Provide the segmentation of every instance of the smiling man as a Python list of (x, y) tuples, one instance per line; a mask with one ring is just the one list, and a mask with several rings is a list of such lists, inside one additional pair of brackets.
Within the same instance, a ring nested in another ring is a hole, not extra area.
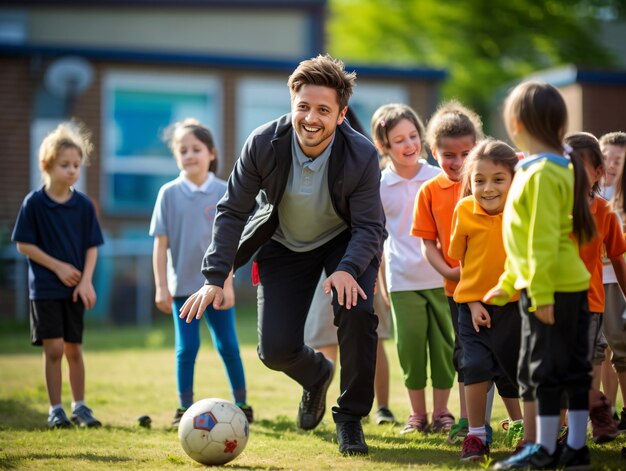
[(222, 287), (229, 273), (255, 257), (253, 278), (258, 278), (258, 307), (259, 357), (271, 369), (282, 371), (304, 387), (297, 418), (298, 427), (309, 431), (319, 424), (325, 412), (326, 393), (333, 374), (334, 365), (304, 343), (303, 334), (306, 317), (322, 270), (329, 276), (323, 290), (333, 293), (333, 305), (341, 357), (341, 395), (332, 411), (337, 430), (340, 452), (350, 454), (368, 454), (360, 420), (370, 412), (373, 401), (378, 319), (373, 310), (374, 286), (386, 234), (384, 215), (379, 193), (380, 175), (377, 154), (369, 140), (351, 128), (345, 117), (356, 75), (345, 71), (343, 63), (326, 54), (300, 63), (289, 79), (292, 112), (256, 129), (248, 138), (228, 182), (227, 193), (217, 206), (212, 242), (204, 257), (202, 269), (207, 283), (186, 302), (179, 314), (190, 322), (199, 317), (209, 303), (218, 309), (223, 299)]

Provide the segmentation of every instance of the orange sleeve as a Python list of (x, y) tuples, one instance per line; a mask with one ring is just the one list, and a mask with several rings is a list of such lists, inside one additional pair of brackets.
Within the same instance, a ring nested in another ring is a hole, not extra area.
[(432, 192), (430, 187), (435, 182), (432, 179), (431, 181), (423, 185), (420, 189), (416, 197), (414, 208), (413, 221), (410, 233), (413, 236), (428, 240), (437, 240), (437, 230), (435, 218), (432, 209)]
[(466, 231), (463, 226), (463, 214), (459, 215), (463, 210), (462, 205), (458, 204), (454, 211), (452, 219), (450, 243), (448, 250), (448, 256), (453, 259), (458, 260), (463, 264), (467, 247), (467, 236)]

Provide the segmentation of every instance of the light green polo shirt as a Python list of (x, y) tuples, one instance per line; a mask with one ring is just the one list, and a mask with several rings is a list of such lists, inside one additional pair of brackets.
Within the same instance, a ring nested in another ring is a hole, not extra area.
[[(572, 164), (566, 157), (550, 154), (539, 154), (520, 162), (510, 189), (503, 215), (503, 239), (507, 256), (505, 271), (500, 278), (499, 286), (512, 296), (515, 290), (526, 289), (533, 307), (554, 304), (554, 292), (582, 292), (589, 287), (590, 275), (580, 257), (578, 246), (572, 236), (573, 224), (572, 214), (574, 199), (574, 177)], [(497, 299), (499, 305), (505, 300)]]
[(328, 183), (328, 174), (329, 160), (334, 139), (318, 157), (311, 159), (303, 153), (297, 141), (296, 134), (292, 130), (292, 164), (285, 192), (278, 207), (279, 225), (272, 238), (293, 251), (298, 252), (309, 251), (321, 246), (346, 230), (347, 226), (336, 213), (332, 205)]

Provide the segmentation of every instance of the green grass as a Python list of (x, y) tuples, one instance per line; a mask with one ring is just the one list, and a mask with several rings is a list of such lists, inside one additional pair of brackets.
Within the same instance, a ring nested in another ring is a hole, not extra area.
[[(87, 378), (87, 402), (106, 426), (96, 430), (47, 430), (46, 423), (48, 404), (42, 373), (41, 349), (30, 346), (28, 325), (10, 322), (0, 322), (0, 469), (90, 470), (95, 469), (200, 469), (201, 465), (188, 458), (178, 443), (176, 431), (168, 425), (177, 403), (174, 375), (172, 322), (163, 316), (151, 329), (109, 327), (98, 324), (87, 324), (84, 343)], [(432, 469), (477, 468), (458, 461), (459, 447), (447, 444), (442, 436), (408, 437), (399, 435), (400, 426), (377, 426), (372, 421), (363, 425), (371, 453), (366, 457), (344, 457), (338, 454), (334, 426), (329, 411), (320, 426), (312, 432), (297, 431), (294, 418), (302, 389), (284, 375), (267, 369), (258, 359), (256, 353), (256, 320), (252, 308), (240, 309), (237, 321), (248, 384), (249, 401), (255, 409), (256, 422), (252, 425), (248, 444), (241, 456), (225, 466), (234, 469), (303, 470), (336, 469)], [(221, 360), (212, 346), (207, 330), (203, 328), (203, 341), (196, 368), (196, 399), (207, 397), (229, 398), (229, 391)], [(393, 344), (386, 345), (392, 369), (391, 408), (400, 420), (408, 415), (407, 398)], [(595, 469), (624, 469), (626, 462), (618, 456), (626, 441), (623, 436), (614, 442), (600, 446), (590, 445)], [(503, 443), (503, 433), (496, 430), (492, 455), (495, 461), (509, 454)], [(495, 400), (493, 419), (495, 425), (505, 414), (501, 401)], [(143, 429), (137, 425), (137, 416), (151, 415), (152, 429)], [(331, 406), (339, 393), (337, 377), (329, 389), (328, 402)], [(63, 395), (65, 406), (69, 407), (70, 396), (66, 368)], [(458, 408), (458, 397), (454, 391), (450, 402), (453, 412)]]

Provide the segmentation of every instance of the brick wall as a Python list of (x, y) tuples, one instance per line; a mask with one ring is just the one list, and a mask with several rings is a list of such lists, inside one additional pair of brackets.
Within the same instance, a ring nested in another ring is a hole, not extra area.
[(29, 188), (30, 116), (32, 107), (32, 93), (34, 80), (31, 76), (28, 59), (21, 58), (17, 59), (0, 57), (0, 112), (0, 231), (12, 230), (20, 205)]

